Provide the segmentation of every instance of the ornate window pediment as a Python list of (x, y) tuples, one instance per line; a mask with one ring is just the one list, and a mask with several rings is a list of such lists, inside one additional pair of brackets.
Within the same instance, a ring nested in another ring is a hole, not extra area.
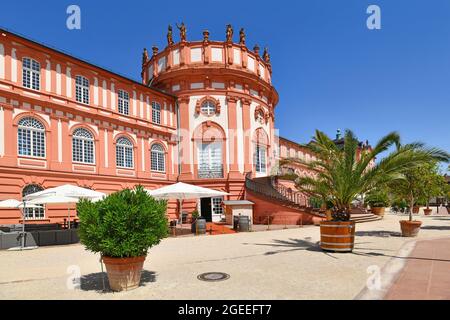
[(221, 110), (221, 105), (219, 100), (214, 98), (210, 96), (206, 96), (197, 101), (195, 110), (196, 114), (200, 114), (200, 113), (206, 116), (210, 116), (219, 115)]

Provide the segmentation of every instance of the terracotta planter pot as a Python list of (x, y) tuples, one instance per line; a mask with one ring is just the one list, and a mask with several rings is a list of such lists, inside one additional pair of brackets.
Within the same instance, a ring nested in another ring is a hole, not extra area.
[(385, 207), (372, 207), (371, 210), (372, 213), (379, 216), (384, 216), (385, 211)]
[(320, 223), (321, 241), (320, 245), (322, 249), (326, 251), (341, 252), (350, 252), (354, 249), (355, 221), (335, 222), (337, 221), (323, 221)]
[(414, 206), (413, 209), (413, 214), (418, 214), (419, 213), (420, 207), (418, 206)]
[(416, 237), (420, 229), (422, 223), (421, 221), (417, 221), (401, 220), (400, 222), (402, 234), (403, 237)]
[(108, 278), (110, 286), (113, 291), (127, 291), (135, 289), (139, 286), (141, 277), (141, 273), (143, 269), (143, 265), (146, 258), (145, 255), (141, 257), (123, 258), (118, 258), (104, 257), (102, 258), (107, 270)]
[(427, 215), (431, 215), (432, 209), (429, 209), (425, 208), (424, 210), (424, 214)]

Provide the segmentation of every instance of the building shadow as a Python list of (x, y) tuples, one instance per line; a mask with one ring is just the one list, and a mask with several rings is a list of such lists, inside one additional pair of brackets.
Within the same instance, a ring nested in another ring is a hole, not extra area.
[(373, 231), (357, 231), (355, 232), (355, 236), (378, 237), (400, 237), (402, 236), (401, 232), (396, 232), (380, 230), (375, 230)]
[[(255, 243), (251, 245), (274, 247), (275, 248), (279, 248), (279, 250), (268, 251), (263, 254), (265, 255), (273, 255), (290, 252), (295, 251), (302, 250), (321, 253), (329, 256), (333, 258), (338, 259), (337, 258), (324, 251), (320, 247), (320, 242), (312, 242), (308, 240), (290, 238), (289, 240), (282, 240), (274, 239), (272, 243), (261, 244)], [(305, 238), (308, 239), (310, 238)]]
[(428, 230), (440, 230), (445, 231), (450, 230), (450, 226), (425, 226), (421, 227), (421, 229)]
[[(81, 291), (95, 291), (99, 293), (105, 293), (112, 292), (108, 281), (108, 277), (106, 272), (100, 272), (96, 273), (92, 273), (81, 277), (80, 286)], [(152, 271), (143, 270), (141, 276), (140, 286), (144, 286), (148, 283), (155, 282), (156, 280), (156, 273)]]

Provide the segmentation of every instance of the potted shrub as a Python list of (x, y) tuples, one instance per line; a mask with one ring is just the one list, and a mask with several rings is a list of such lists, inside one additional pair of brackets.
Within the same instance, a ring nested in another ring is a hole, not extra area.
[(365, 203), (369, 206), (370, 206), (371, 212), (376, 215), (383, 216), (384, 216), (385, 210), (386, 207), (389, 206), (389, 197), (387, 191), (383, 188), (374, 188), (366, 195), (365, 199)]
[[(300, 159), (288, 159), (281, 162), (281, 164), (292, 162), (300, 163), (314, 173), (314, 177), (300, 177), (296, 180), (297, 188), (311, 197), (328, 197), (333, 204), (332, 221), (324, 221), (320, 222), (321, 232), (321, 248), (324, 250), (344, 252), (351, 252), (354, 246), (355, 224), (350, 218), (351, 203), (359, 196), (367, 193), (374, 189), (385, 185), (389, 182), (400, 178), (409, 169), (414, 168), (435, 158), (448, 159), (448, 153), (435, 149), (426, 149), (419, 143), (400, 145), (400, 136), (396, 133), (391, 133), (381, 139), (374, 148), (367, 146), (362, 146), (352, 132), (347, 129), (343, 142), (338, 144), (321, 131), (317, 130), (313, 140), (306, 146), (316, 157), (315, 161), (307, 162)], [(376, 157), (395, 145), (396, 149), (379, 161), (375, 162)]]
[(420, 229), (422, 222), (417, 220), (413, 220), (413, 214), (419, 212), (414, 207), (418, 208), (416, 204), (420, 203), (420, 199), (424, 197), (427, 198), (430, 193), (430, 189), (434, 188), (428, 181), (433, 174), (434, 169), (437, 163), (434, 159), (428, 162), (407, 171), (402, 179), (398, 179), (392, 182), (391, 188), (393, 193), (400, 197), (402, 197), (409, 202), (409, 207), (413, 209), (409, 211), (409, 220), (404, 220), (400, 221), (401, 228), (403, 236), (408, 237), (413, 237), (417, 235)]
[(199, 212), (197, 211), (199, 210), (194, 210), (191, 215), (192, 219), (191, 228), (191, 232), (194, 233), (196, 232), (196, 226), (197, 220), (200, 216)]
[(158, 201), (148, 195), (142, 186), (137, 186), (134, 190), (127, 189), (111, 194), (102, 200), (94, 203), (87, 200), (80, 201), (77, 206), (80, 222), (79, 234), (81, 243), (90, 251), (101, 254), (102, 260), (105, 264), (111, 289), (115, 291), (132, 290), (139, 286), (143, 265), (149, 249), (153, 246), (159, 244), (160, 240), (168, 235), (168, 221), (166, 215), (167, 201)]

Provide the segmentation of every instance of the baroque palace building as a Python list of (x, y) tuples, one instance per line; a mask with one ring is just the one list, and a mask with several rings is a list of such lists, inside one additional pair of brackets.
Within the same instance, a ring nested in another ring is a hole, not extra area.
[[(150, 190), (180, 181), (229, 192), (228, 200), (252, 200), (255, 204), (255, 214), (265, 215), (280, 212), (294, 216), (295, 223), (303, 213), (296, 209), (286, 210), (267, 200), (268, 177), (277, 173), (277, 162), (280, 157), (298, 156), (305, 159), (311, 157), (299, 144), (278, 137), (275, 128), (274, 110), (279, 98), (272, 82), (272, 67), (267, 49), (261, 55), (259, 46), (247, 49), (244, 29), (240, 30), (238, 43), (233, 42), (233, 29), (227, 25), (225, 41), (210, 41), (208, 31), (203, 31), (203, 39), (199, 41), (187, 41), (186, 28), (183, 23), (179, 28), (181, 40), (175, 44), (170, 26), (167, 36), (167, 47), (160, 51), (154, 46), (149, 54), (145, 48), (142, 59), (142, 82), (137, 82), (5, 30), (0, 30), (0, 199), (19, 199), (30, 193), (64, 184), (73, 184), (108, 193), (141, 184)], [(26, 209), (26, 223), (62, 223), (67, 215), (67, 208), (59, 206), (47, 206), (42, 208)], [(208, 220), (220, 221), (223, 216), (222, 198), (214, 198), (184, 203), (182, 208), (189, 212), (197, 208)], [(0, 209), (0, 224), (22, 223), (20, 210)], [(177, 218), (177, 202), (171, 201), (167, 212), (172, 220)], [(298, 204), (307, 201), (297, 195), (292, 201)], [(306, 223), (311, 215), (305, 215), (301, 220)]]

